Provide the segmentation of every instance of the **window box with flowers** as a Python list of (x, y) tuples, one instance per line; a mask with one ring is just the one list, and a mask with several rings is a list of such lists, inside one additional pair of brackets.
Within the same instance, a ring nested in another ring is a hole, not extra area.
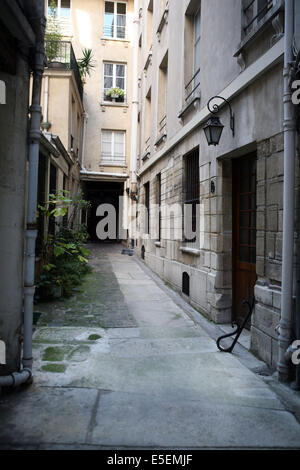
[(121, 90), (123, 89), (117, 87), (113, 87), (113, 88), (108, 89), (105, 94), (105, 98), (106, 100), (110, 100), (114, 102), (116, 101), (119, 102), (124, 102), (124, 96), (125, 98), (124, 90)]

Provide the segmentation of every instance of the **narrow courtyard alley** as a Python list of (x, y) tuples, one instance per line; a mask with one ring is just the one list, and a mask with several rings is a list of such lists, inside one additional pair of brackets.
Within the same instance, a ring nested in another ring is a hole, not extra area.
[(214, 341), (219, 329), (200, 315), (158, 279), (137, 259), (121, 254), (122, 245), (91, 245), (91, 265), (93, 270), (73, 298), (36, 306), (35, 310), (41, 314), (34, 331), (34, 381), (29, 387), (0, 397), (1, 430), (0, 435), (0, 448), (39, 449), (187, 449), (300, 448), (300, 425), (296, 416), (276, 391), (275, 379), (254, 373), (264, 367), (262, 363), (239, 344), (231, 355), (219, 352)]

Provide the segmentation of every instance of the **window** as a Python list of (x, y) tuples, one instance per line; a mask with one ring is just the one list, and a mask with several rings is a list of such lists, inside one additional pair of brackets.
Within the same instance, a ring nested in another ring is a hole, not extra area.
[(167, 51), (160, 65), (159, 70), (159, 75), (158, 80), (159, 78), (158, 101), (158, 139), (167, 135), (167, 93), (168, 71), (168, 51)]
[[(71, 6), (70, 4), (71, 0), (52, 0), (53, 5), (55, 5), (56, 9), (57, 17), (63, 19), (70, 19), (71, 17)], [(48, 8), (47, 10), (49, 15), (51, 11), (50, 4), (51, 6), (51, 2), (52, 1), (48, 0)]]
[(161, 173), (158, 173), (156, 179), (156, 203), (158, 207), (158, 241), (161, 241), (161, 218), (162, 220), (161, 213)]
[[(125, 88), (125, 72), (126, 68), (125, 64), (108, 63), (104, 63), (104, 95), (103, 97), (104, 101), (111, 101), (124, 102), (126, 101)], [(107, 92), (112, 88), (118, 88), (123, 91), (123, 95), (118, 94), (118, 96), (111, 92), (107, 96)]]
[[(53, 0), (53, 4), (56, 10), (55, 11), (60, 31), (64, 36), (72, 36), (71, 9), (71, 0)], [(47, 14), (51, 19), (51, 2), (52, 1), (48, 0), (47, 7)], [(48, 17), (47, 28), (51, 29), (51, 22)]]
[(145, 207), (145, 233), (148, 234), (150, 233), (150, 185), (148, 181), (144, 186)]
[(146, 96), (144, 114), (144, 131), (145, 143), (144, 148), (145, 146), (145, 152), (150, 152), (150, 146), (151, 126), (151, 86)]
[(125, 131), (120, 131), (102, 130), (101, 137), (101, 163), (107, 163), (121, 165), (125, 165)]
[(104, 26), (104, 37), (124, 39), (126, 32), (126, 3), (122, 2), (115, 2), (105, 1)]
[(198, 11), (194, 17), (194, 89), (199, 83), (200, 60), (200, 29), (201, 21), (200, 10), (198, 10)]
[[(197, 217), (197, 213), (198, 207), (200, 203), (200, 193), (199, 170), (199, 149), (197, 149), (188, 154), (185, 158), (185, 180), (184, 203), (185, 207), (184, 216), (184, 233), (185, 241), (196, 242), (197, 240), (197, 236), (191, 234), (198, 234), (199, 230)], [(188, 212), (185, 211), (188, 209)]]
[(273, 0), (245, 0), (243, 3), (243, 8), (244, 34), (246, 35), (250, 33), (264, 17), (273, 6)]
[[(184, 96), (186, 104), (192, 103), (190, 102), (199, 97), (200, 75), (200, 51), (201, 29), (201, 9), (198, 9), (199, 3), (192, 2), (186, 12), (184, 39), (184, 46), (185, 50), (184, 59), (184, 65), (185, 85)], [(191, 43), (193, 47), (191, 54)]]
[(153, 0), (151, 0), (149, 3), (147, 11), (147, 29), (146, 34), (147, 32), (146, 40), (146, 44), (147, 50), (151, 50), (150, 49), (152, 45), (153, 29)]

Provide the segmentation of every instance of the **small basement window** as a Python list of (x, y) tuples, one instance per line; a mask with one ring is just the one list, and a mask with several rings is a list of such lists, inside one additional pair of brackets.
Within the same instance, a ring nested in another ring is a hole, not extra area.
[(190, 295), (190, 277), (188, 273), (186, 272), (184, 272), (182, 276), (182, 293), (188, 296)]

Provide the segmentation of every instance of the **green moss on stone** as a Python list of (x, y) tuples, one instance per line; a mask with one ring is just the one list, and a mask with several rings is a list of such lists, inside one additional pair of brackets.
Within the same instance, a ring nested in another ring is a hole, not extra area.
[(69, 347), (52, 346), (45, 349), (42, 360), (45, 361), (54, 361), (52, 362), (62, 361), (67, 353), (69, 352), (71, 348)]
[(58, 364), (52, 363), (53, 364), (49, 364), (42, 366), (42, 370), (47, 372), (60, 373), (64, 373), (66, 369), (66, 365), (62, 364)]
[(89, 340), (94, 341), (101, 338), (101, 336), (97, 334), (91, 334), (88, 338)]

